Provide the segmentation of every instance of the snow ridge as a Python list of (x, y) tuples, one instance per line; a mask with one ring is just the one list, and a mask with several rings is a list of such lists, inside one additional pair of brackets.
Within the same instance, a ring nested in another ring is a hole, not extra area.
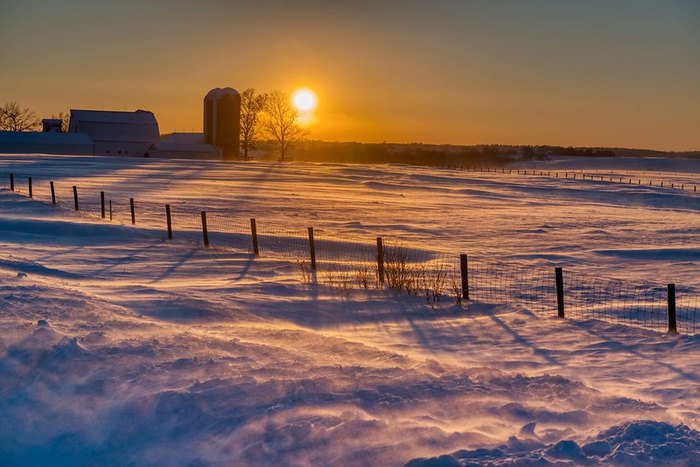
[[(571, 440), (561, 440), (553, 444), (546, 444), (531, 438), (520, 439), (515, 436), (494, 448), (482, 448), (458, 451), (450, 455), (444, 455), (430, 458), (415, 459), (407, 463), (406, 467), (508, 466), (547, 465), (575, 465), (598, 466), (616, 465), (653, 466), (664, 465), (687, 466), (695, 465), (700, 456), (700, 433), (682, 424), (677, 425), (649, 420), (640, 420), (614, 426), (601, 432), (591, 441), (581, 445)], [(527, 426), (526, 432), (534, 433), (534, 426)]]

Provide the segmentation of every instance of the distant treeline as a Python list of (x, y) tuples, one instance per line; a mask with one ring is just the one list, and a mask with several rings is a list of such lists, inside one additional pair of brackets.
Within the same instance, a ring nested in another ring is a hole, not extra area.
[(497, 166), (517, 161), (545, 159), (551, 155), (560, 155), (598, 157), (615, 157), (615, 151), (586, 148), (547, 146), (517, 146), (495, 145), (462, 146), (446, 145), (374, 143), (306, 141), (297, 145), (293, 156), (295, 160), (318, 162), (361, 163), (395, 163), (415, 165), (461, 166)]

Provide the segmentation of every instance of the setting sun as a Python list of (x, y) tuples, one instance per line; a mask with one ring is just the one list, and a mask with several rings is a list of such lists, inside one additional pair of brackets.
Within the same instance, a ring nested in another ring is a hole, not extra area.
[(293, 104), (299, 111), (306, 112), (313, 110), (317, 104), (317, 99), (315, 93), (309, 89), (303, 88), (295, 91), (292, 96), (292, 100)]

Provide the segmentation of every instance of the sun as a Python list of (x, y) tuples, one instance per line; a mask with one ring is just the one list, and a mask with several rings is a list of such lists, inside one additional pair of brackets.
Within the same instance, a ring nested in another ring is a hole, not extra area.
[(292, 103), (296, 109), (302, 112), (310, 112), (316, 107), (317, 103), (317, 99), (315, 93), (311, 90), (307, 88), (302, 88), (295, 90), (292, 96)]

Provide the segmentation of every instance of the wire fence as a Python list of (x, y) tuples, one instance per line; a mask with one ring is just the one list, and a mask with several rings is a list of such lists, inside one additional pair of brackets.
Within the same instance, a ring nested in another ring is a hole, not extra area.
[(429, 304), (460, 304), (468, 300), (492, 304), (516, 304), (540, 313), (578, 319), (596, 319), (661, 331), (671, 330), (686, 334), (697, 334), (700, 316), (700, 292), (692, 287), (637, 283), (594, 276), (571, 270), (562, 271), (562, 284), (557, 284), (554, 268), (472, 255), (468, 256), (431, 249), (418, 248), (402, 239), (380, 237), (368, 239), (329, 230), (283, 225), (268, 220), (231, 218), (224, 209), (205, 211), (183, 202), (164, 205), (136, 200), (119, 193), (106, 193), (62, 183), (15, 174), (10, 178), (1, 174), (0, 187), (67, 210), (90, 219), (137, 226), (164, 239), (169, 238), (167, 224), (169, 219), (171, 241), (200, 245), (215, 249), (258, 255), (295, 264), (298, 268), (300, 279), (308, 283), (319, 282), (348, 292), (353, 289), (386, 288), (399, 290), (424, 298)]

